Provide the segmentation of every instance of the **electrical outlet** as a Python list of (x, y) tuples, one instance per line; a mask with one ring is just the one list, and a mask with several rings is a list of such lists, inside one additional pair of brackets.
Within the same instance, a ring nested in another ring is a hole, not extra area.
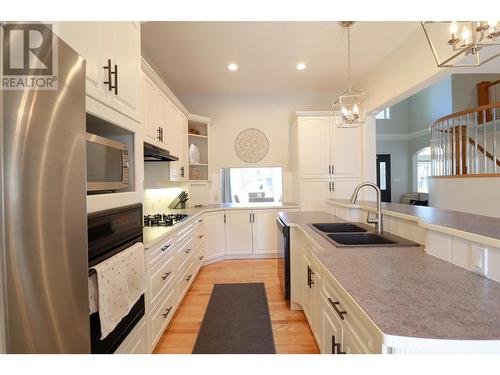
[(472, 258), (471, 267), (472, 271), (476, 272), (483, 275), (486, 275), (487, 271), (487, 248), (479, 246), (480, 245), (473, 245), (471, 246), (472, 252)]

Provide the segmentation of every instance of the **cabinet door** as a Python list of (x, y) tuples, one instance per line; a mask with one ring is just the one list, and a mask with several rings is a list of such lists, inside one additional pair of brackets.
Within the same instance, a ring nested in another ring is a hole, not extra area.
[(324, 211), (326, 206), (326, 200), (331, 198), (330, 184), (331, 180), (327, 179), (321, 180), (300, 180), (300, 200), (301, 210), (308, 211)]
[(174, 118), (168, 121), (173, 122), (175, 126), (166, 127), (169, 129), (167, 135), (169, 151), (174, 155), (178, 157), (178, 161), (170, 163), (171, 180), (176, 181), (188, 180), (188, 157), (187, 153), (188, 135), (188, 119), (179, 111), (175, 107), (170, 115)]
[(322, 323), (321, 336), (322, 343), (321, 348), (321, 354), (337, 354), (337, 348), (340, 346), (334, 344), (340, 344), (342, 347), (342, 323), (333, 310), (329, 302), (325, 296), (321, 295), (321, 314), (320, 318)]
[(306, 117), (298, 119), (299, 143), (299, 170), (300, 178), (329, 178), (329, 167), (331, 163), (330, 148), (330, 124), (329, 117), (325, 116), (321, 117)]
[(348, 354), (370, 354), (370, 351), (364, 347), (364, 346), (357, 336), (353, 326), (350, 325), (346, 318), (346, 320), (343, 326), (343, 330), (342, 351)]
[(339, 199), (349, 199), (354, 191), (356, 187), (360, 182), (359, 177), (358, 179), (332, 180), (332, 198)]
[(361, 172), (361, 128), (339, 128), (335, 126), (333, 119), (331, 119), (331, 146), (332, 164), (333, 168), (332, 175), (335, 177), (353, 177), (360, 176)]
[(225, 214), (224, 212), (212, 212), (204, 215), (204, 219), (205, 251), (205, 256), (206, 260), (210, 260), (222, 256), (224, 256), (226, 248), (225, 235), (226, 231), (225, 218), (224, 220)]
[(252, 254), (252, 235), (251, 210), (231, 210), (226, 212), (226, 254)]
[(142, 73), (142, 95), (141, 116), (146, 136), (149, 142), (154, 144), (154, 143), (158, 142), (158, 115), (157, 88), (153, 81), (144, 73)]
[(159, 141), (159, 145), (163, 148), (169, 150), (175, 157), (176, 155), (168, 147), (167, 140), (170, 135), (168, 134), (167, 129), (167, 122), (168, 124), (171, 108), (170, 101), (167, 97), (162, 91), (158, 89), (157, 91), (157, 103), (158, 127), (162, 129), (163, 136), (162, 140)]
[(277, 242), (278, 235), (276, 221), (278, 210), (253, 210), (253, 253), (276, 253), (278, 250), (278, 240)]
[(104, 74), (102, 59), (99, 54), (101, 49), (103, 22), (59, 22), (53, 26), (57, 34), (81, 56), (86, 60), (86, 94), (91, 97), (102, 102), (104, 95), (102, 85)]
[(127, 22), (105, 22), (103, 32), (101, 36), (103, 41), (102, 60), (102, 65), (106, 64), (108, 59), (111, 59), (112, 70), (116, 64), (118, 70), (117, 79), (118, 87), (116, 92), (108, 90), (107, 85), (104, 85), (104, 90), (108, 97), (107, 104), (119, 112), (138, 121), (139, 88), (141, 65), (140, 30), (140, 26), (138, 22), (125, 21)]

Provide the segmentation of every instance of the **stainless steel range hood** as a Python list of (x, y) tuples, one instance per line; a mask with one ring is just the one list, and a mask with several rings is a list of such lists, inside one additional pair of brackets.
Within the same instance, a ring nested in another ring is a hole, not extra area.
[(176, 161), (180, 159), (175, 156), (170, 154), (169, 151), (150, 144), (145, 142), (144, 143), (144, 162), (172, 161)]

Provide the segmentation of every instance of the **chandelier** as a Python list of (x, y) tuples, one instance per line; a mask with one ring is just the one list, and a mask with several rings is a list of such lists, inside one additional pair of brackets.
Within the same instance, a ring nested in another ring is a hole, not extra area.
[(339, 21), (340, 26), (347, 28), (347, 39), (348, 49), (347, 53), (348, 61), (348, 90), (338, 97), (333, 106), (334, 112), (334, 117), (337, 127), (352, 128), (360, 126), (365, 122), (368, 94), (366, 93), (352, 88), (351, 69), (350, 27), (355, 22), (351, 21)]
[(438, 67), (468, 67), (479, 66), (487, 62), (500, 55), (500, 29), (498, 26), (498, 21), (425, 21), (421, 24), (432, 51)]

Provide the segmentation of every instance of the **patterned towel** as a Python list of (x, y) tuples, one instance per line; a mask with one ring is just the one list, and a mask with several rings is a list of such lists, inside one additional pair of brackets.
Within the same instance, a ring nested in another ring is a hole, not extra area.
[[(91, 312), (94, 306), (98, 307), (101, 330), (101, 340), (105, 338), (130, 311), (135, 303), (145, 291), (145, 260), (144, 245), (141, 243), (137, 243), (93, 267), (97, 273), (97, 279), (98, 299), (97, 303), (90, 300)], [(92, 293), (89, 294), (92, 299)]]

